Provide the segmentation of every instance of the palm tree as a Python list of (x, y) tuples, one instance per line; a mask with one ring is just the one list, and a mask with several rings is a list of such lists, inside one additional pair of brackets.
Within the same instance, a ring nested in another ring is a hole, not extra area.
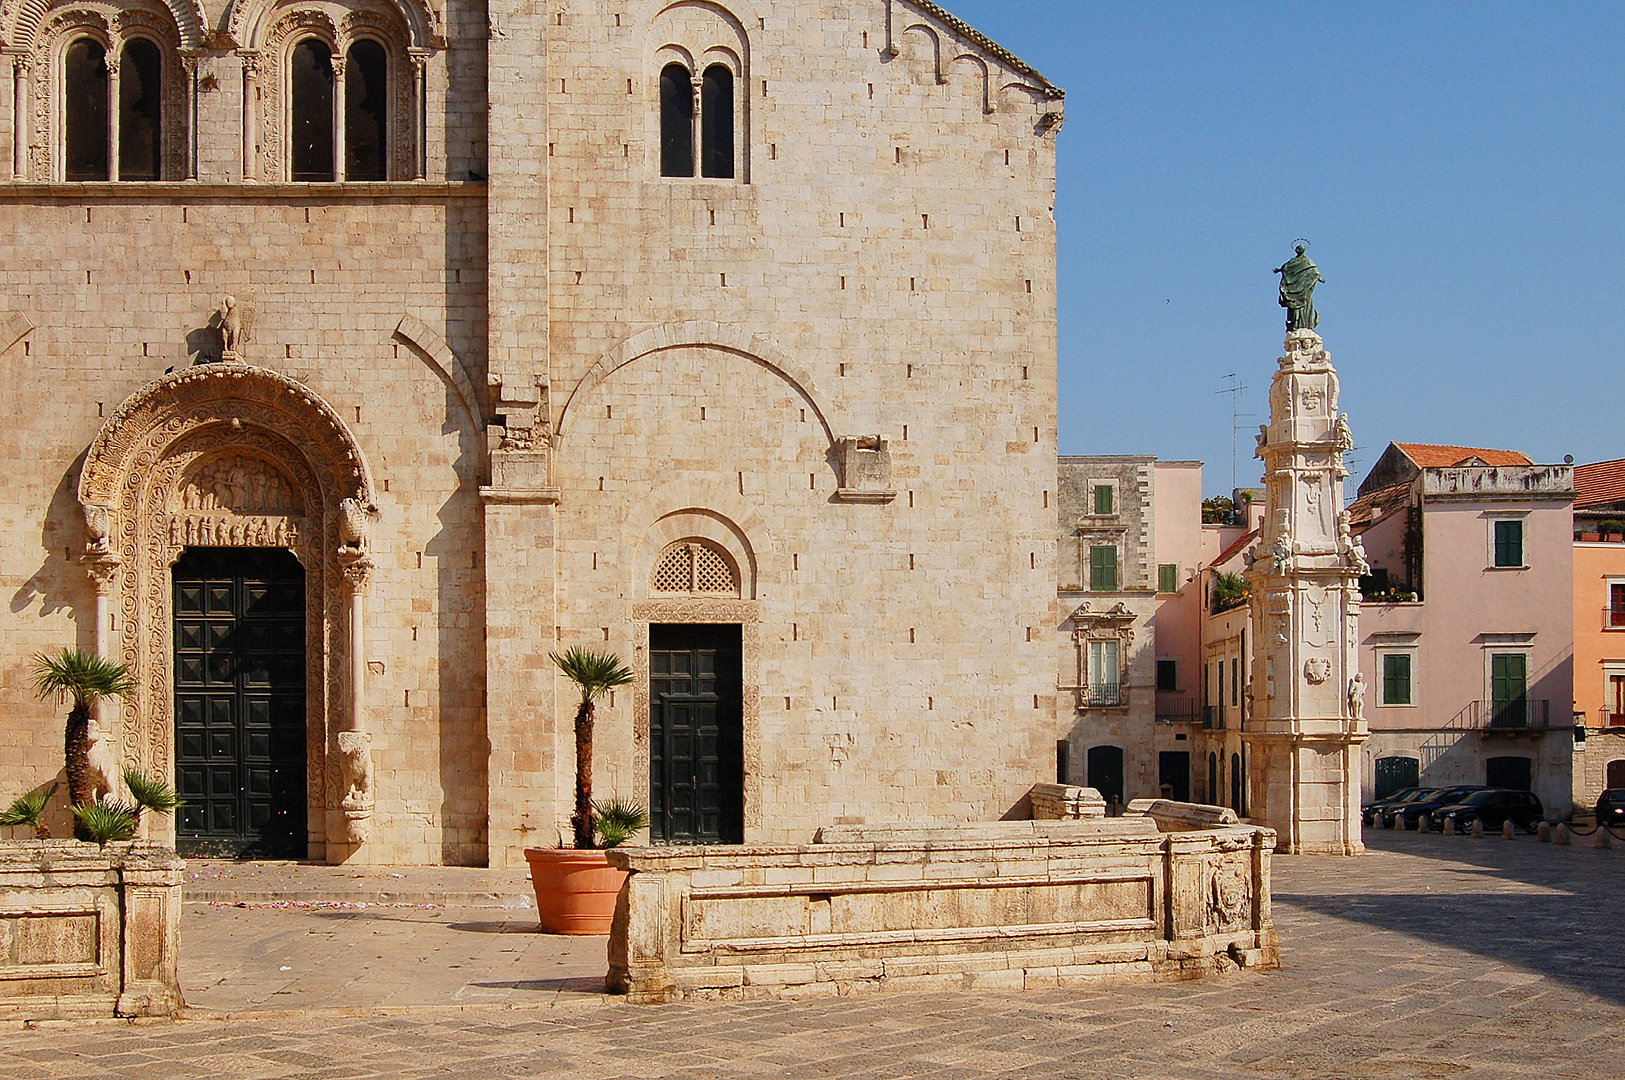
[(595, 700), (611, 689), (631, 683), (633, 675), (613, 653), (594, 653), (582, 648), (573, 648), (562, 654), (550, 653), (550, 658), (579, 689), (581, 696), (575, 719), (576, 769), (575, 807), (572, 822), (576, 849), (586, 850), (595, 849), (595, 824), (592, 800), (592, 764)]
[[(93, 706), (103, 698), (128, 695), (135, 690), (135, 684), (126, 664), (108, 661), (93, 653), (64, 648), (56, 655), (41, 653), (34, 656), (34, 689), (41, 698), (57, 693), (67, 693), (73, 700), (65, 731), (64, 748), (65, 768), (71, 807), (83, 806), (95, 800), (89, 760), (89, 723)], [(74, 834), (80, 839), (90, 839), (77, 819)]]

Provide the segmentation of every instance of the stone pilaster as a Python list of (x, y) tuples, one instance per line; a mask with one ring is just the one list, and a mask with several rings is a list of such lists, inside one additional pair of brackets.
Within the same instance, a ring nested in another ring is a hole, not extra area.
[(1363, 553), (1350, 535), (1343, 507), (1344, 451), (1353, 446), (1346, 418), (1338, 413), (1339, 381), (1321, 339), (1311, 330), (1290, 331), (1270, 390), (1270, 423), (1261, 428), (1257, 456), (1264, 460), (1266, 512), (1258, 545), (1250, 554), (1251, 617), (1255, 636), (1250, 690), (1252, 710), (1243, 735), (1249, 752), (1252, 820), (1276, 830), (1282, 852), (1349, 855), (1362, 853), (1359, 811), (1359, 745), (1368, 735), (1361, 714), (1356, 647)]

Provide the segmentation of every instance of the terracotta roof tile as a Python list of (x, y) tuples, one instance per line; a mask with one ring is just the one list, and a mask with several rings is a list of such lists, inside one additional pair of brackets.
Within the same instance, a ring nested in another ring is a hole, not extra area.
[(1625, 502), (1625, 458), (1576, 466), (1573, 471), (1574, 483), (1576, 491), (1575, 509), (1621, 502)]
[(1261, 534), (1259, 529), (1254, 529), (1241, 536), (1215, 558), (1210, 565), (1214, 568), (1220, 568), (1234, 558)]
[(1504, 450), (1443, 445), (1394, 443), (1420, 468), (1447, 468), (1461, 465), (1474, 459), (1488, 466), (1507, 466), (1534, 465), (1533, 461), (1521, 452)]
[(1411, 481), (1406, 481), (1380, 488), (1362, 495), (1347, 506), (1351, 529), (1358, 530), (1370, 525), (1395, 510), (1409, 503)]

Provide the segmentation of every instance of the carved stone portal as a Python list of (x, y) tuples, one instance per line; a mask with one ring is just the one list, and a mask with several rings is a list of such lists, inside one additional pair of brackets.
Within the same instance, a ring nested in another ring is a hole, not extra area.
[[(172, 599), (169, 568), (188, 546), (287, 546), (306, 569), (306, 738), (309, 856), (317, 859), (350, 843), (345, 800), (355, 789), (370, 812), (371, 773), (362, 769), (358, 787), (341, 768), (337, 732), (364, 732), (350, 654), (356, 645), (347, 626), (347, 589), (344, 545), (358, 543), (340, 505), (347, 500), (367, 509), (373, 505), (371, 481), (359, 448), (338, 414), (306, 386), (275, 372), (242, 364), (211, 364), (175, 371), (138, 390), (107, 420), (87, 453), (76, 491), (86, 514), (86, 546), (81, 562), (99, 583), (98, 607), (117, 613), (115, 633), (98, 617), (103, 653), (130, 666), (137, 689), (118, 703), (117, 720), (108, 719), (127, 766), (166, 778), (173, 778)], [(172, 818), (154, 818), (169, 835), (153, 838), (173, 841)]]

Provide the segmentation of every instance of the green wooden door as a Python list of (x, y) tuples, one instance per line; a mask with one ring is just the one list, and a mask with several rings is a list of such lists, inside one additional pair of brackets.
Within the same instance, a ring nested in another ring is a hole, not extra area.
[(1491, 727), (1524, 727), (1527, 723), (1527, 655), (1518, 654), (1491, 654)]
[(667, 844), (738, 844), (743, 842), (742, 655), (739, 626), (659, 625), (650, 627), (650, 809), (652, 842)]
[(1419, 761), (1415, 758), (1399, 756), (1379, 757), (1375, 763), (1375, 799), (1384, 799), (1406, 788), (1419, 786)]
[(177, 849), (185, 857), (303, 858), (306, 854), (305, 580), (303, 567), (284, 549), (191, 548), (173, 567), (174, 633), (175, 769), (177, 791), (185, 803), (177, 815)]

